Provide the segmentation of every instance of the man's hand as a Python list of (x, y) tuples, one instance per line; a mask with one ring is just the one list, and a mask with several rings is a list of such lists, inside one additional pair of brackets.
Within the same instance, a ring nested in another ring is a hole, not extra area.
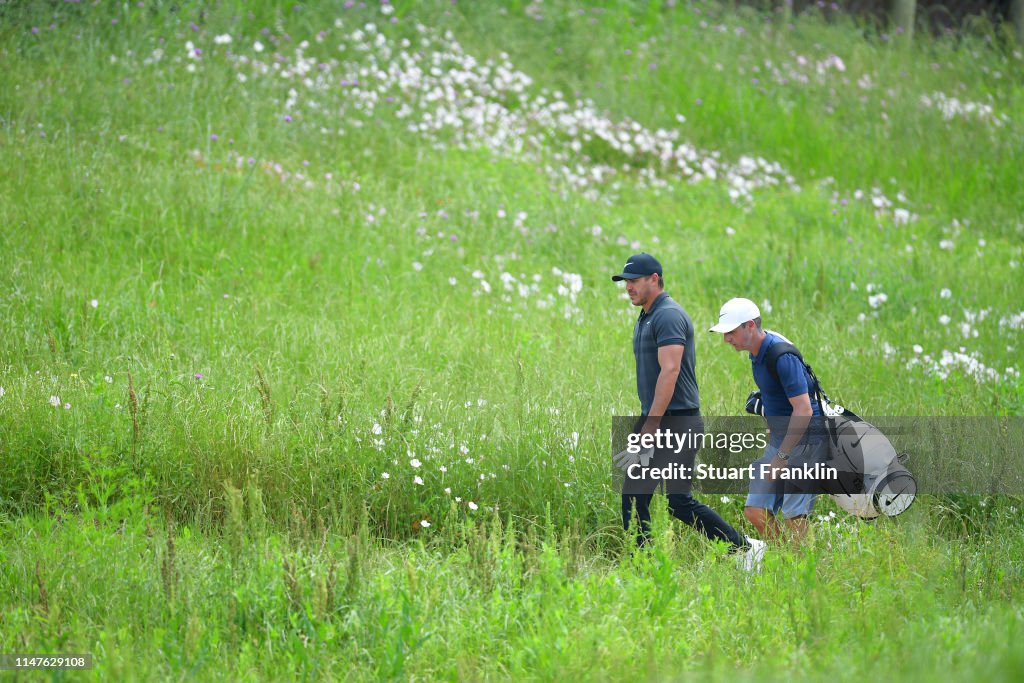
[(638, 464), (642, 467), (647, 467), (654, 452), (654, 448), (643, 449), (637, 453), (631, 453), (628, 448), (613, 456), (613, 464), (617, 467), (625, 471), (632, 465)]
[(779, 471), (789, 467), (788, 459), (780, 458), (778, 453), (773, 457), (769, 464), (770, 468), (767, 474), (767, 479), (773, 481), (779, 476)]

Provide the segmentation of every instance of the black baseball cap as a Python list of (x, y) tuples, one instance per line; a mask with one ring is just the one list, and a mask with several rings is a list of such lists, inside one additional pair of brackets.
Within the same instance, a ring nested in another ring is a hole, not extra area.
[(657, 273), (660, 277), (662, 274), (662, 267), (659, 261), (648, 253), (641, 253), (630, 256), (623, 268), (623, 272), (612, 276), (612, 281), (630, 280), (648, 276)]

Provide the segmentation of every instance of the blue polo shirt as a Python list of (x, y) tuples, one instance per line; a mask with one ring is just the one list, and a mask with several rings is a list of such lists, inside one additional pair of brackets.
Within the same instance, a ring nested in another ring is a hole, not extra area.
[(656, 298), (647, 312), (641, 311), (635, 326), (633, 345), (636, 363), (637, 389), (643, 415), (648, 414), (651, 408), (661, 367), (658, 361), (658, 348), (670, 345), (682, 345), (684, 350), (674, 391), (667, 410), (699, 409), (699, 396), (695, 373), (694, 327), (686, 311), (666, 293), (662, 292)]
[[(776, 368), (780, 379), (775, 379), (765, 363), (765, 359), (768, 349), (775, 344), (787, 340), (782, 336), (768, 331), (765, 339), (762, 343), (757, 356), (749, 355), (752, 365), (753, 377), (761, 393), (765, 411), (764, 413), (770, 424), (773, 417), (790, 417), (794, 411), (789, 399), (805, 393), (810, 394), (813, 383), (802, 362), (793, 354), (785, 354), (779, 357)], [(772, 429), (771, 445), (778, 445), (785, 437), (785, 428)], [(820, 403), (810, 396), (813, 416), (822, 416)], [(821, 420), (815, 420), (810, 431), (816, 433), (820, 431)]]

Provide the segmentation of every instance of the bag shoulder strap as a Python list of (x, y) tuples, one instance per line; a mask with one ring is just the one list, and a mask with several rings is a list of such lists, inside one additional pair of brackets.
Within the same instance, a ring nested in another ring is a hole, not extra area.
[(767, 349), (765, 363), (770, 373), (776, 381), (780, 381), (777, 365), (780, 357), (787, 354), (792, 354), (799, 360), (812, 380), (812, 384), (809, 388), (812, 397), (816, 398), (820, 401), (831, 402), (823, 390), (819, 381), (810, 365), (806, 362), (797, 347), (791, 343), (780, 340)]
[(795, 355), (806, 367), (806, 363), (796, 346), (788, 342), (782, 341), (778, 341), (767, 349), (765, 360), (765, 364), (775, 380), (779, 381), (779, 376), (777, 368), (778, 361), (781, 356), (787, 354)]

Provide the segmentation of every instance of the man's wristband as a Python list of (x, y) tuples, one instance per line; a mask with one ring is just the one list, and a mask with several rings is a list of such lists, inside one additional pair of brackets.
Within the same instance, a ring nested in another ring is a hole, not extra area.
[(784, 462), (788, 460), (791, 454), (786, 452), (779, 451), (776, 456), (780, 459), (778, 460), (784, 461)]

